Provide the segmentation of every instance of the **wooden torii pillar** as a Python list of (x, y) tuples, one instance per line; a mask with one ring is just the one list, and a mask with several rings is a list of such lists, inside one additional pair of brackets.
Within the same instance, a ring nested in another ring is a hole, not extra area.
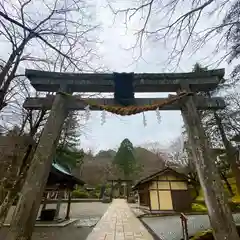
[[(8, 236), (7, 240), (18, 240), (27, 235), (29, 240), (31, 236), (48, 174), (50, 169), (52, 155), (55, 150), (60, 133), (61, 128), (66, 115), (67, 110), (83, 110), (87, 103), (80, 99), (72, 97), (69, 101), (66, 101), (65, 96), (57, 93), (56, 97), (40, 98), (28, 98), (23, 106), (28, 109), (52, 109), (48, 120), (45, 126), (26, 181), (15, 215), (11, 224), (11, 232)], [(185, 102), (167, 105), (161, 110), (181, 110), (188, 132), (191, 145), (194, 162), (204, 194), (210, 220), (216, 240), (235, 240), (239, 239), (233, 219), (214, 160), (211, 156), (210, 148), (201, 123), (197, 110), (212, 109), (217, 109), (225, 107), (224, 101), (220, 98), (210, 98), (195, 96), (197, 97), (187, 97)], [(135, 88), (135, 92), (176, 92), (180, 90), (184, 90), (196, 92), (201, 91), (209, 91), (214, 89), (224, 76), (224, 69), (201, 72), (162, 74), (134, 74)], [(58, 92), (63, 82), (67, 86), (71, 86), (75, 92), (113, 92), (114, 88), (113, 78), (112, 74), (75, 74), (43, 72), (41, 71), (27, 70), (26, 75), (30, 80), (33, 87), (39, 91)], [(135, 99), (137, 105), (150, 104), (163, 99)], [(94, 99), (99, 104), (114, 105), (114, 99)], [(97, 110), (94, 106), (91, 110)]]
[[(218, 171), (215, 162), (215, 157), (211, 151), (209, 142), (202, 125), (201, 120), (194, 101), (194, 97), (191, 96), (184, 100), (183, 99), (182, 107), (181, 111), (183, 118), (188, 134), (191, 147), (191, 151), (193, 160), (203, 192), (206, 204), (211, 225), (215, 239), (220, 240), (224, 240), (229, 239), (233, 240), (239, 238), (233, 218), (232, 213), (229, 207), (228, 202), (228, 198), (224, 192), (224, 188)], [(182, 85), (180, 90), (191, 91), (189, 85)]]
[(114, 183), (119, 183), (121, 186), (123, 182), (124, 184), (124, 194), (123, 194), (127, 199), (128, 201), (130, 191), (129, 189), (132, 182), (133, 181), (128, 179), (124, 179), (118, 178), (120, 179), (108, 179), (107, 181), (111, 183), (111, 194), (110, 198), (112, 199), (113, 197)]
[(48, 177), (51, 167), (53, 156), (55, 152), (58, 142), (63, 124), (68, 112), (66, 106), (67, 99), (62, 93), (58, 93), (55, 98), (52, 107), (51, 111), (42, 133), (37, 147), (30, 167), (15, 211), (12, 220), (9, 231), (7, 235), (6, 240), (17, 240), (21, 239), (25, 240), (30, 240), (31, 238), (37, 216)]

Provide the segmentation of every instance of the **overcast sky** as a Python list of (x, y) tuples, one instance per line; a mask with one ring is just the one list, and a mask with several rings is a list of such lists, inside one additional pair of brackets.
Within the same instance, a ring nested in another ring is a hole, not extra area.
[[(136, 40), (136, 35), (134, 35), (134, 31), (139, 28), (139, 15), (128, 24), (128, 32), (122, 15), (114, 20), (110, 7), (106, 7), (107, 0), (92, 0), (95, 5), (96, 20), (102, 24), (101, 30), (99, 32), (99, 37), (102, 43), (97, 46), (99, 49), (99, 53), (102, 58), (101, 63), (105, 65), (111, 72), (142, 72), (151, 73), (172, 72), (176, 66), (176, 61), (166, 64), (166, 61), (171, 51), (172, 42), (168, 41), (166, 45), (161, 41), (150, 42), (145, 43), (142, 54), (143, 58), (136, 61), (132, 58), (138, 56), (139, 51), (132, 52), (126, 49), (132, 46)], [(81, 147), (95, 151), (102, 149), (116, 149), (124, 138), (129, 138), (134, 145), (145, 145), (153, 142), (165, 146), (178, 137), (181, 133), (183, 122), (179, 111), (161, 111), (161, 122), (159, 125), (155, 112), (146, 112), (147, 127), (143, 126), (143, 115), (139, 114), (128, 117), (122, 117), (107, 113), (105, 125), (101, 125), (101, 112), (92, 112), (89, 120), (84, 129), (85, 134), (81, 138)], [(178, 72), (186, 72), (191, 71), (195, 63), (199, 62), (206, 66), (214, 62), (218, 56), (214, 60), (211, 53), (215, 46), (216, 42), (216, 38), (206, 44), (206, 45), (192, 56), (192, 49), (191, 47), (186, 50), (177, 69)], [(212, 26), (217, 18), (213, 17), (211, 21), (207, 18), (202, 18), (198, 25), (200, 29)], [(164, 18), (161, 20), (162, 14), (158, 14), (151, 19), (150, 26), (154, 27), (164, 23)], [(1, 41), (0, 55), (4, 56), (11, 51), (11, 46)], [(135, 97), (164, 97), (168, 95), (159, 93), (149, 94), (135, 94)], [(128, 0), (118, 0), (118, 7), (124, 7), (133, 2)], [(218, 67), (226, 67), (226, 73), (230, 72), (231, 68), (223, 61)], [(186, 6), (181, 6), (176, 14), (179, 14), (184, 11)], [(26, 66), (21, 66), (19, 72), (24, 72)], [(39, 52), (39, 48), (32, 48), (33, 52)]]
[[(102, 149), (117, 148), (124, 138), (129, 138), (134, 145), (145, 145), (146, 143), (157, 142), (163, 146), (167, 145), (181, 134), (181, 130), (183, 123), (181, 115), (179, 111), (161, 111), (161, 116), (162, 120), (159, 125), (155, 112), (149, 112), (145, 113), (148, 125), (144, 128), (142, 114), (138, 114), (134, 116), (126, 117), (121, 117), (108, 113), (106, 122), (102, 127), (101, 122), (101, 112), (92, 112), (91, 117), (87, 125), (87, 136), (82, 136), (81, 144), (86, 148), (97, 150)], [(116, 21), (112, 25), (112, 14), (107, 8), (101, 7), (99, 4), (96, 16), (100, 19), (104, 26), (100, 36), (103, 42), (100, 48), (104, 63), (111, 71), (124, 72), (168, 72), (172, 71), (174, 66), (164, 64), (168, 57), (169, 49), (166, 49), (160, 41), (154, 44), (148, 44), (144, 50), (143, 55), (144, 58), (133, 64), (132, 51), (125, 51), (135, 40), (131, 30), (131, 26), (128, 26), (130, 30), (126, 34), (126, 29), (121, 18)], [(192, 49), (188, 49), (183, 57), (177, 70), (182, 72), (191, 71), (195, 62), (201, 62), (204, 64), (211, 64), (215, 59), (204, 59), (210, 55), (211, 51), (214, 47), (215, 41), (211, 41), (202, 49), (193, 56), (189, 57)], [(151, 94), (135, 94), (136, 97), (160, 97), (168, 95), (159, 93)], [(219, 67), (228, 67), (227, 71), (230, 69), (224, 61)], [(209, 24), (209, 20), (203, 18), (201, 23)], [(98, 0), (102, 3), (104, 1)]]

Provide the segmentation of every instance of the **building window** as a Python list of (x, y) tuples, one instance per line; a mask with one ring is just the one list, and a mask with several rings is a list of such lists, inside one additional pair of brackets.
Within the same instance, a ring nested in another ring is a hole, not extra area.
[(178, 181), (180, 182), (173, 182), (169, 183), (171, 184), (171, 190), (187, 190), (187, 186), (186, 182), (182, 182)]
[(159, 181), (158, 184), (158, 189), (161, 190), (166, 190), (170, 189), (170, 185), (168, 181), (161, 181), (163, 182)]

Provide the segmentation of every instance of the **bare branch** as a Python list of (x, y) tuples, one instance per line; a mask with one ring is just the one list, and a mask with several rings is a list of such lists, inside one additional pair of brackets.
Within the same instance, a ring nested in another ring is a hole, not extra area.
[[(234, 1), (232, 0), (222, 0), (216, 3), (214, 0), (196, 1), (195, 0), (191, 1), (169, 0), (164, 2), (155, 0), (146, 0), (142, 1), (138, 0), (136, 1), (127, 3), (128, 7), (122, 8), (114, 7), (114, 3), (109, 2), (109, 6), (115, 16), (123, 14), (125, 15), (126, 23), (125, 22), (127, 28), (133, 19), (139, 19), (140, 25), (135, 32), (136, 37), (136, 41), (132, 48), (139, 47), (141, 56), (144, 41), (158, 41), (168, 46), (171, 50), (168, 57), (167, 64), (173, 62), (173, 60), (177, 59), (176, 63), (177, 67), (183, 55), (186, 51), (189, 55), (190, 47), (194, 46), (195, 52), (205, 45), (208, 41), (214, 37), (216, 38), (216, 49), (211, 49), (213, 50), (212, 54), (216, 55), (215, 53), (222, 49), (222, 45), (226, 42), (226, 38), (227, 33), (232, 27), (236, 25), (236, 21), (228, 21), (222, 17), (229, 11), (230, 11)], [(212, 21), (216, 16), (219, 20), (216, 24), (216, 20), (210, 29), (208, 24), (204, 24), (206, 20)], [(228, 56), (224, 56), (224, 58), (219, 60), (220, 62)], [(229, 55), (227, 48), (226, 55)], [(202, 20), (205, 18), (204, 23)]]

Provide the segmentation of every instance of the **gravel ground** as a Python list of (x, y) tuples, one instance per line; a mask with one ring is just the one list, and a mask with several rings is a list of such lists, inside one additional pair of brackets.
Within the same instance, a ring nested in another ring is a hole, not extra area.
[[(72, 224), (65, 227), (60, 228), (56, 227), (49, 227), (47, 228), (43, 227), (39, 227), (35, 228), (32, 238), (32, 240), (68, 240), (66, 239), (73, 240), (85, 240), (90, 232), (92, 231), (92, 228), (87, 227), (77, 228)], [(4, 240), (5, 237), (8, 230), (8, 228), (4, 227), (0, 232), (0, 240)]]
[[(32, 239), (33, 240), (85, 240), (92, 229), (102, 216), (108, 208), (109, 204), (105, 204), (98, 202), (94, 202), (90, 203), (72, 203), (71, 206), (71, 215), (70, 213), (71, 218), (78, 219), (77, 221), (71, 224), (64, 227), (35, 227)], [(9, 228), (5, 226), (0, 232), (0, 240), (4, 240), (5, 237)], [(60, 217), (65, 217), (66, 208), (66, 204), (62, 204), (60, 211)], [(14, 208), (12, 208), (8, 215), (6, 223), (10, 222), (11, 218)], [(54, 208), (57, 204), (49, 204), (46, 208)]]
[[(160, 239), (165, 240), (180, 240), (182, 237), (182, 230), (180, 218), (179, 216), (167, 216), (165, 217), (160, 217), (142, 218), (142, 220)], [(210, 228), (210, 225), (209, 220), (207, 215), (192, 215), (188, 216), (188, 226), (189, 236), (193, 235), (197, 232)], [(240, 224), (240, 214), (234, 214), (235, 223)]]
[[(109, 205), (110, 204), (106, 204), (99, 202), (84, 202), (82, 203), (72, 203), (71, 206), (70, 217), (75, 219), (76, 218), (98, 217), (103, 215), (106, 211)], [(62, 203), (61, 205), (59, 217), (64, 218), (65, 218), (66, 213), (67, 205), (66, 203)], [(6, 220), (6, 223), (10, 223), (15, 207), (12, 207), (10, 211)], [(47, 204), (47, 209), (54, 208), (56, 208), (56, 204)], [(39, 213), (40, 215), (40, 210)]]

